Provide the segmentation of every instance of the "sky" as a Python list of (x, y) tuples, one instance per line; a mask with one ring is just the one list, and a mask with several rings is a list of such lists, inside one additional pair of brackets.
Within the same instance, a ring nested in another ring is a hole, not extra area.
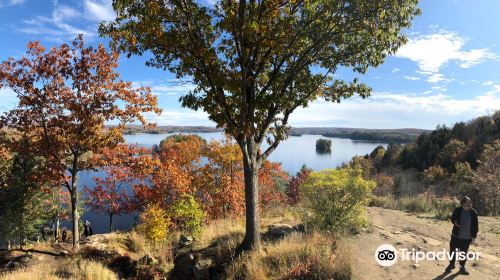
[[(500, 0), (421, 0), (419, 5), (423, 14), (414, 20), (412, 27), (404, 31), (410, 41), (395, 54), (387, 58), (383, 64), (358, 77), (373, 88), (372, 96), (366, 99), (354, 98), (335, 104), (320, 100), (315, 101), (306, 108), (299, 108), (290, 118), (290, 124), (297, 127), (318, 126), (373, 128), (419, 128), (432, 129), (440, 124), (451, 125), (459, 121), (466, 121), (479, 116), (489, 115), (500, 108), (500, 9)], [(20, 58), (24, 55), (28, 41), (40, 40), (44, 46), (49, 47), (71, 42), (77, 34), (83, 34), (87, 44), (95, 45), (102, 43), (107, 45), (108, 41), (98, 36), (97, 29), (99, 22), (113, 20), (115, 15), (109, 0), (81, 0), (77, 1), (47, 0), (0, 0), (0, 62), (10, 57)], [(132, 81), (135, 85), (150, 86), (164, 112), (160, 115), (147, 114), (147, 119), (160, 125), (213, 125), (203, 111), (194, 111), (180, 106), (179, 97), (194, 88), (190, 83), (177, 80), (171, 73), (145, 66), (146, 57), (120, 57), (119, 71), (123, 80)], [(7, 89), (0, 89), (0, 113), (13, 108), (17, 101), (12, 92)], [(343, 69), (334, 76), (350, 81), (355, 75), (350, 69)]]

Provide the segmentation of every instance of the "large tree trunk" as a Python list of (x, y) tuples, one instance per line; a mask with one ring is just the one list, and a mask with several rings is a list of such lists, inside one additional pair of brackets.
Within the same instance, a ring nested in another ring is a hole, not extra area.
[[(72, 231), (73, 237), (72, 241), (73, 247), (74, 249), (78, 249), (79, 245), (79, 216), (77, 204), (78, 198), (78, 194), (77, 189), (72, 187), (71, 197), (72, 217), (72, 227), (73, 227)], [(76, 188), (76, 183), (75, 186)]]
[(113, 232), (113, 225), (112, 227), (113, 221), (113, 214), (110, 214), (109, 217), (109, 229), (110, 233)]
[(77, 178), (78, 166), (78, 156), (74, 155), (71, 173), (71, 182), (70, 191), (71, 199), (72, 221), (72, 227), (73, 239), (72, 241), (74, 250), (77, 250), (79, 246), (79, 224), (78, 201), (78, 191), (77, 184), (78, 176)]
[(244, 240), (240, 246), (240, 250), (254, 250), (259, 251), (261, 246), (260, 231), (259, 197), (258, 190), (258, 175), (259, 165), (257, 161), (257, 154), (258, 148), (252, 140), (250, 144), (246, 145), (246, 148), (242, 148), (243, 157), (245, 188), (245, 199), (246, 221), (246, 228)]
[(57, 218), (56, 217), (55, 222), (54, 239), (56, 243), (59, 241), (60, 224), (60, 220), (61, 219)]

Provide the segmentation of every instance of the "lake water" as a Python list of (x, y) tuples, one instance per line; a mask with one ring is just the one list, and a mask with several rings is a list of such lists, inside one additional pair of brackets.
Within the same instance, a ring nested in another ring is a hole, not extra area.
[[(274, 152), (270, 155), (269, 160), (282, 163), (282, 168), (290, 174), (294, 174), (301, 169), (304, 164), (314, 170), (320, 170), (328, 168), (334, 168), (349, 160), (356, 155), (364, 155), (371, 152), (377, 145), (382, 145), (386, 146), (386, 143), (362, 141), (357, 141), (349, 139), (333, 138), (327, 138), (332, 141), (331, 154), (320, 154), (316, 153), (315, 146), (317, 140), (322, 137), (319, 135), (303, 135), (301, 136), (292, 136), (280, 144)], [(148, 147), (161, 143), (159, 142), (171, 134), (136, 134), (125, 136), (126, 143), (136, 144)], [(88, 211), (81, 216), (83, 220), (88, 219), (92, 224), (95, 233), (104, 233), (108, 231), (109, 225), (109, 217)], [(120, 230), (128, 230), (133, 226), (138, 216), (134, 214), (132, 215), (124, 215), (112, 218), (115, 229)], [(93, 182), (92, 177), (102, 175), (95, 172), (86, 171), (81, 173), (79, 184), (83, 190), (83, 186), (93, 187)], [(196, 133), (207, 141), (214, 140), (222, 140), (225, 136), (221, 133)]]
[[(377, 145), (382, 145), (386, 146), (386, 143), (372, 142), (338, 138), (329, 138), (332, 142), (332, 150), (331, 154), (317, 154), (315, 148), (316, 141), (320, 138), (326, 138), (319, 135), (303, 135), (301, 136), (292, 136), (280, 144), (274, 152), (270, 155), (269, 160), (282, 163), (283, 169), (291, 174), (294, 174), (301, 169), (302, 165), (306, 165), (314, 170), (321, 170), (327, 168), (334, 168), (341, 164), (350, 160), (353, 156), (360, 155), (364, 155), (371, 152)], [(162, 140), (171, 134), (135, 134), (133, 135), (126, 135), (125, 139), (127, 143), (142, 145), (148, 147), (157, 144)], [(213, 140), (222, 140), (225, 136), (221, 133), (198, 133), (196, 134), (208, 141)]]

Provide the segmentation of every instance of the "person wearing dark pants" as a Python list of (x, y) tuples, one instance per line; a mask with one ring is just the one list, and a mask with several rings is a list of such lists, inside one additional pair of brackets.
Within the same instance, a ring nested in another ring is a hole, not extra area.
[(477, 235), (478, 229), (478, 219), (476, 210), (472, 208), (472, 203), (469, 197), (465, 196), (461, 201), (461, 206), (456, 208), (453, 212), (451, 219), (453, 226), (450, 243), (450, 253), (453, 254), (449, 264), (445, 271), (450, 273), (455, 267), (455, 263), (458, 253), (462, 252), (464, 258), (459, 260), (460, 268), (460, 272), (465, 275), (469, 275), (469, 273), (465, 267), (466, 260), (465, 255), (468, 251), (470, 244), (473, 243)]

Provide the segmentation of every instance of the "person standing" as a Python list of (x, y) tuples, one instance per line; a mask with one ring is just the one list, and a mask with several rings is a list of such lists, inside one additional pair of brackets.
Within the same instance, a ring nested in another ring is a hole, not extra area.
[(450, 243), (450, 252), (452, 257), (448, 266), (445, 271), (449, 273), (455, 268), (455, 262), (457, 258), (457, 255), (460, 251), (464, 258), (459, 260), (461, 274), (469, 275), (469, 273), (465, 267), (466, 260), (465, 255), (468, 251), (470, 244), (473, 243), (477, 235), (479, 227), (478, 224), (478, 218), (476, 210), (472, 208), (472, 203), (470, 197), (464, 196), (460, 202), (461, 206), (457, 207), (453, 212), (451, 219), (453, 226)]
[(66, 228), (63, 228), (62, 233), (62, 241), (65, 242), (67, 241), (67, 232)]
[(90, 223), (87, 219), (84, 224), (84, 236), (85, 238), (89, 236), (89, 231)]

